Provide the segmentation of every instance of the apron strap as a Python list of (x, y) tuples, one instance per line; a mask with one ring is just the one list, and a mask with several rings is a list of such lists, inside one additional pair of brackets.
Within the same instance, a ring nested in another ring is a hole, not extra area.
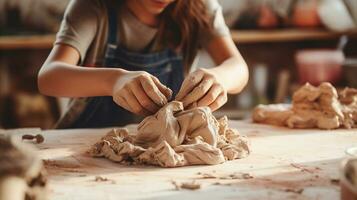
[(112, 1), (109, 1), (107, 4), (108, 22), (109, 27), (108, 31), (108, 44), (117, 44), (117, 8), (118, 4)]

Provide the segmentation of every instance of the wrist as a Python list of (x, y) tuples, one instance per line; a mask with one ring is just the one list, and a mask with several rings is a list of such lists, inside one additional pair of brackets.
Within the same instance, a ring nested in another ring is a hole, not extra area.
[(214, 76), (215, 78), (218, 83), (219, 84), (227, 91), (228, 89), (225, 84), (224, 80), (223, 80), (220, 78), (225, 76), (221, 75), (221, 70), (219, 66), (217, 67), (206, 69), (205, 70), (206, 72)]
[(128, 71), (121, 69), (111, 69), (111, 70), (108, 75), (108, 77), (106, 81), (106, 92), (107, 96), (113, 96), (113, 93), (117, 84), (122, 77), (126, 74), (128, 73)]

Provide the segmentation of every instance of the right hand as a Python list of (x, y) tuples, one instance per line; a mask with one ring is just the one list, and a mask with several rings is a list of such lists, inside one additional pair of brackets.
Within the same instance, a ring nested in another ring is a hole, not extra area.
[(135, 114), (145, 116), (150, 115), (157, 112), (161, 107), (167, 104), (172, 95), (172, 91), (161, 83), (156, 77), (146, 72), (142, 71), (128, 71), (123, 74), (118, 78), (113, 87), (112, 94), (114, 102), (118, 104), (118, 105)]

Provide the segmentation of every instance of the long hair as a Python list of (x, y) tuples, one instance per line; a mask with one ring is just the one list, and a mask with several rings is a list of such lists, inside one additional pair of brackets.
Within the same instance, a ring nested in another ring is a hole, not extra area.
[(177, 0), (172, 3), (165, 9), (161, 15), (161, 20), (159, 28), (158, 36), (160, 40), (160, 44), (167, 46), (173, 49), (178, 49), (181, 51), (184, 61), (184, 69), (186, 74), (188, 72), (191, 66), (200, 47), (199, 40), (200, 42), (200, 36), (204, 34), (211, 29), (205, 3), (203, 1), (205, 0)]

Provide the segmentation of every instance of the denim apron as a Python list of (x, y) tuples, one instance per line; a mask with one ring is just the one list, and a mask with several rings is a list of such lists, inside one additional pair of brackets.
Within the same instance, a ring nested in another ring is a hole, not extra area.
[[(131, 71), (145, 71), (157, 77), (160, 81), (163, 84), (170, 88), (173, 92), (173, 97), (177, 94), (183, 81), (184, 76), (182, 56), (179, 55), (169, 48), (159, 52), (149, 53), (141, 53), (131, 52), (118, 45), (117, 32), (117, 13), (113, 6), (108, 6), (109, 29), (108, 36), (108, 40), (104, 62), (104, 66), (110, 68), (120, 68)], [(79, 115), (73, 123), (65, 128), (95, 128), (115, 126), (121, 126), (139, 122), (141, 119), (123, 108), (116, 104), (110, 96), (105, 96), (101, 97), (91, 97), (86, 100), (87, 103), (83, 111)]]

